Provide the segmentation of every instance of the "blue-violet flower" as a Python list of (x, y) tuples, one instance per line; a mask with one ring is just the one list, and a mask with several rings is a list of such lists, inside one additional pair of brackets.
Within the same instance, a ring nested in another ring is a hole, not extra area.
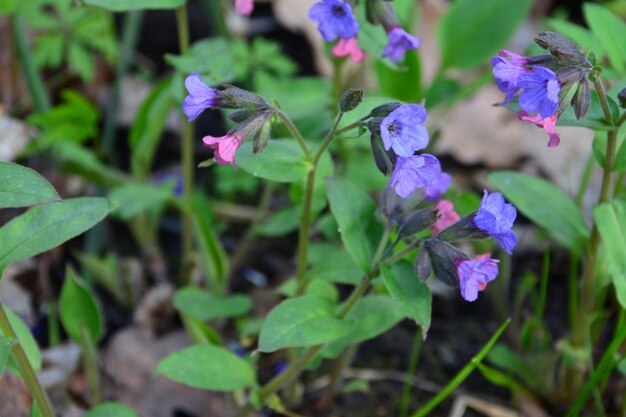
[(220, 96), (218, 92), (204, 84), (201, 77), (196, 73), (191, 73), (185, 80), (185, 85), (189, 94), (186, 96), (183, 102), (183, 110), (190, 122), (197, 118), (200, 113), (209, 108), (217, 108), (220, 104)]
[(387, 115), (382, 121), (380, 127), (380, 132), (385, 151), (391, 148), (399, 157), (411, 157), (413, 153), (426, 147), (428, 143), (428, 133), (426, 129), (423, 125), (427, 117), (426, 110), (421, 106), (417, 104), (407, 104), (397, 108)]
[(475, 301), (478, 296), (478, 292), (483, 290), (486, 286), (488, 282), (492, 281), (498, 276), (498, 260), (489, 258), (490, 254), (486, 254), (486, 256), (479, 256), (475, 259), (467, 260), (462, 260), (457, 263), (457, 272), (459, 279), (459, 285), (461, 294), (464, 299), (471, 302)]
[(529, 113), (540, 113), (542, 118), (546, 118), (554, 114), (558, 107), (560, 87), (556, 74), (552, 70), (536, 65), (531, 72), (520, 75), (517, 81), (519, 87), (523, 89), (519, 97), (519, 102), (522, 109)]
[(518, 82), (519, 76), (530, 71), (530, 69), (525, 66), (528, 62), (529, 58), (504, 50), (500, 52), (498, 57), (492, 58), (491, 63), (493, 67), (492, 73), (496, 79), (498, 87), (502, 92), (506, 93), (504, 103), (508, 103), (512, 100), (519, 89)]
[(383, 52), (382, 57), (388, 57), (390, 61), (395, 62), (402, 60), (409, 49), (417, 49), (421, 44), (421, 40), (418, 38), (408, 33), (403, 29), (399, 27), (393, 27), (388, 32), (388, 42)]
[(484, 195), (479, 208), (473, 222), (475, 226), (486, 232), (493, 237), (503, 250), (510, 255), (517, 242), (517, 238), (515, 234), (511, 229), (518, 213), (516, 209), (511, 203), (506, 203), (502, 193), (497, 193), (489, 194), (485, 189)]
[(452, 177), (449, 174), (442, 172), (439, 176), (434, 179), (428, 186), (423, 189), (423, 196), (424, 200), (429, 201), (436, 201), (441, 199), (442, 195), (446, 193), (450, 187), (452, 181)]
[(359, 28), (359, 24), (353, 14), (351, 6), (343, 0), (322, 0), (311, 7), (308, 14), (310, 19), (318, 23), (318, 29), (325, 40), (329, 42), (338, 38), (349, 39), (357, 35)]
[(395, 168), (391, 176), (390, 182), (390, 186), (394, 188), (397, 194), (402, 198), (406, 198), (419, 188), (423, 188), (429, 185), (441, 172), (441, 167), (439, 161), (433, 155), (423, 154), (407, 157), (409, 158), (398, 157)]

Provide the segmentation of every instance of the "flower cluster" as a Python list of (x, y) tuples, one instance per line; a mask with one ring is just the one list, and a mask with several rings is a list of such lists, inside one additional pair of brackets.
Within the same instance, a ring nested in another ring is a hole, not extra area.
[(527, 57), (507, 51), (501, 51), (499, 55), (492, 59), (493, 73), (500, 91), (506, 94), (503, 104), (511, 102), (519, 91), (519, 104), (521, 108), (518, 112), (518, 119), (532, 123), (544, 129), (549, 136), (548, 148), (559, 146), (560, 138), (554, 127), (570, 100), (578, 119), (584, 116), (589, 107), (588, 75), (592, 72), (592, 65), (574, 42), (557, 34), (550, 32), (542, 32), (535, 40), (538, 45), (550, 51), (551, 55), (542, 55)]
[[(332, 50), (333, 56), (338, 57), (350, 56), (353, 62), (362, 62), (365, 57), (365, 52), (359, 48), (357, 38), (360, 26), (353, 12), (351, 4), (345, 0), (322, 0), (312, 6), (309, 12), (309, 18), (318, 24), (318, 29), (324, 39), (328, 42), (338, 41)], [(421, 41), (416, 37), (409, 34), (401, 28), (395, 16), (395, 12), (390, 2), (381, 0), (371, 0), (366, 3), (368, 17), (373, 16), (372, 23), (382, 23), (388, 33), (388, 43), (385, 48), (382, 55), (393, 62), (401, 61), (404, 57), (407, 50), (419, 48)]]
[(261, 151), (267, 142), (268, 134), (266, 127), (274, 109), (265, 102), (261, 97), (233, 86), (227, 86), (220, 90), (208, 87), (197, 73), (192, 73), (185, 79), (185, 85), (188, 93), (183, 102), (183, 110), (190, 122), (196, 119), (206, 109), (224, 108), (241, 109), (230, 116), (239, 124), (224, 136), (216, 137), (207, 135), (203, 139), (204, 144), (213, 150), (216, 163), (223, 165), (231, 164), (236, 167), (235, 154), (240, 145), (249, 138), (254, 138), (254, 147), (255, 152)]

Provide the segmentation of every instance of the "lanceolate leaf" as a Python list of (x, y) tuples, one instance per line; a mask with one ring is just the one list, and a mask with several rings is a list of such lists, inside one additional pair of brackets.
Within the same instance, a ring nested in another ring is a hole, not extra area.
[(545, 228), (556, 241), (568, 249), (577, 250), (589, 237), (590, 231), (577, 207), (572, 200), (554, 185), (542, 179), (514, 172), (504, 171), (490, 174), (489, 179), (519, 211), (532, 220), (536, 224)]
[[(30, 330), (18, 316), (6, 307), (4, 307), (10, 323), (17, 337), (18, 342), (21, 344), (32, 367), (37, 373), (41, 368), (41, 357), (39, 348)], [(10, 356), (7, 363), (7, 368), (11, 373), (19, 374), (20, 369), (15, 360)], [(8, 337), (0, 329), (0, 339)]]
[(16, 341), (12, 339), (6, 337), (0, 336), (0, 379), (11, 353), (11, 350)]
[(177, 310), (191, 317), (202, 321), (217, 318), (238, 317), (248, 312), (253, 305), (249, 297), (244, 295), (234, 295), (226, 297), (217, 297), (197, 287), (186, 287), (177, 291), (174, 298), (174, 305)]
[(295, 141), (291, 140), (271, 140), (262, 153), (254, 155), (252, 151), (252, 142), (245, 142), (238, 150), (236, 156), (236, 160), (239, 167), (256, 177), (278, 182), (293, 182), (305, 178), (311, 168), (311, 164), (307, 162), (301, 149)]
[(622, 75), (626, 74), (626, 23), (608, 9), (602, 6), (590, 3), (585, 3), (583, 7), (585, 18), (591, 28), (592, 32), (601, 44), (613, 67)]
[(113, 402), (101, 404), (91, 409), (84, 417), (137, 417), (137, 414), (130, 408), (120, 403)]
[(60, 317), (66, 331), (71, 338), (78, 343), (81, 343), (82, 336), (81, 329), (85, 328), (94, 343), (98, 341), (103, 332), (103, 322), (101, 308), (95, 295), (92, 291), (82, 279), (76, 275), (72, 269), (68, 268), (66, 276), (61, 293), (60, 300)]
[(0, 208), (7, 208), (24, 207), (56, 201), (61, 199), (51, 184), (44, 178), (32, 169), (8, 162), (4, 162), (0, 161)]
[(508, 0), (455, 0), (439, 23), (437, 33), (442, 55), (442, 68), (448, 68), (453, 67), (461, 69), (469, 69), (482, 64), (490, 57), (497, 53), (498, 49), (504, 46), (517, 27), (525, 18), (533, 4), (533, 0), (518, 0), (512, 2)]
[(85, 4), (92, 6), (97, 6), (111, 11), (118, 12), (133, 10), (154, 9), (174, 9), (185, 4), (185, 0), (84, 0)]
[(107, 199), (83, 197), (36, 207), (9, 222), (0, 229), (0, 271), (13, 262), (31, 257), (51, 249), (84, 232), (100, 222), (112, 209), (112, 205)]
[(623, 308), (626, 308), (626, 206), (626, 202), (622, 200), (616, 200), (612, 202), (600, 205), (594, 208), (593, 215), (602, 239), (604, 257), (608, 271), (612, 278), (616, 291), (617, 298)]
[(354, 327), (353, 323), (334, 318), (335, 310), (335, 305), (329, 298), (312, 295), (306, 295), (283, 301), (270, 312), (265, 321), (261, 330), (259, 342), (259, 352), (270, 352), (287, 347), (303, 347), (323, 344), (340, 338), (350, 333)]
[(218, 391), (230, 391), (243, 388), (256, 386), (255, 373), (252, 367), (242, 359), (224, 348), (211, 345), (198, 345), (179, 351), (167, 357), (159, 363), (156, 373), (178, 382), (197, 388)]

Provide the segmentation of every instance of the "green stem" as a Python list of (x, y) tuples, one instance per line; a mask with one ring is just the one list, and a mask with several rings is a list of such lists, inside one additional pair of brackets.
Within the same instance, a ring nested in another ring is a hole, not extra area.
[(344, 133), (348, 131), (352, 130), (360, 126), (367, 117), (358, 120), (340, 129), (337, 129), (334, 133), (335, 136), (339, 136)]
[(35, 64), (28, 42), (28, 38), (23, 18), (18, 12), (13, 16), (12, 23), (13, 35), (15, 42), (16, 49), (21, 65), (30, 93), (36, 111), (41, 113), (50, 110), (51, 106), (51, 101), (40, 74)]
[[(183, 198), (188, 205), (191, 201), (194, 176), (193, 135), (193, 125), (185, 121), (183, 122), (182, 139), (182, 163), (183, 185)], [(193, 223), (191, 215), (188, 211), (182, 211), (182, 252), (181, 283), (188, 283), (190, 280), (191, 272), (193, 265), (192, 253), (193, 249), (193, 232), (192, 228)], [(176, 9), (176, 14), (179, 42), (179, 50), (182, 55), (187, 55), (189, 47), (189, 33), (187, 13), (185, 4)], [(184, 85), (180, 85), (184, 92)]]
[(87, 381), (87, 383), (93, 405), (97, 405), (102, 401), (100, 385), (100, 380), (98, 367), (96, 350), (92, 339), (86, 327), (82, 326), (80, 330), (81, 334), (81, 344), (83, 351), (83, 364)]
[(115, 77), (111, 92), (108, 99), (106, 112), (107, 116), (104, 123), (103, 134), (103, 147), (106, 152), (109, 152), (115, 148), (115, 141), (116, 137), (115, 133), (122, 79), (124, 75), (128, 70), (131, 58), (140, 34), (143, 15), (142, 11), (133, 11), (128, 13), (124, 16), (120, 55), (116, 66)]
[(417, 248), (421, 244), (421, 240), (416, 240), (416, 241), (408, 245), (404, 248), (399, 251), (392, 256), (388, 258), (384, 261), (384, 264), (389, 265), (391, 265), (397, 262), (403, 258)]
[(311, 161), (312, 157), (303, 137), (299, 130), (287, 115), (281, 110), (276, 110), (277, 114), (285, 126), (296, 140), (301, 148), (307, 160)]
[(626, 112), (623, 112), (619, 119), (618, 120), (616, 125), (619, 126), (621, 126), (625, 121), (626, 123)]
[(589, 184), (593, 170), (594, 166), (595, 158), (593, 154), (594, 153), (590, 153), (585, 168), (579, 189), (577, 194), (576, 203), (579, 208), (583, 208), (582, 207), (584, 200), (584, 196)]
[[(335, 131), (343, 116), (343, 112), (339, 112), (333, 125), (320, 145), (311, 160), (312, 167), (307, 177), (302, 217), (299, 232), (297, 267), (297, 278), (298, 285), (297, 294), (303, 294), (305, 287), (305, 275), (307, 266), (308, 252), (309, 234), (311, 218), (313, 194), (317, 169), (320, 159), (328, 147), (336, 136)], [(297, 135), (293, 136), (297, 138), (301, 136), (296, 127)], [(290, 119), (285, 115), (284, 117), (291, 123)], [(302, 142), (305, 150), (304, 140)]]
[(48, 398), (38, 380), (34, 370), (31, 365), (21, 344), (18, 340), (17, 336), (11, 325), (3, 305), (0, 302), (0, 329), (5, 336), (9, 338), (18, 341), (13, 345), (12, 352), (12, 356), (16, 361), (20, 369), (20, 373), (29, 390), (40, 410), (42, 417), (55, 417)]
[(411, 382), (416, 370), (419, 356), (423, 340), (421, 327), (418, 326), (416, 332), (410, 356), (406, 379), (404, 385), (399, 407), (399, 413), (400, 417), (406, 417), (408, 414), (409, 404), (410, 406)]
[(337, 360), (334, 361), (332, 368), (330, 377), (331, 379), (330, 383), (327, 389), (327, 396), (331, 401), (335, 395), (342, 380), (342, 376), (345, 370), (350, 364), (352, 362), (360, 344), (358, 343), (354, 343), (346, 348), (346, 349)]
[[(580, 294), (580, 301), (577, 318), (573, 331), (572, 339), (573, 345), (579, 347), (583, 346), (587, 329), (588, 331), (587, 320), (592, 311), (594, 303), (594, 293), (596, 270), (596, 265), (600, 241), (600, 238), (596, 223), (594, 223), (591, 236), (589, 250), (586, 257), (583, 270), (582, 284)], [(612, 172), (616, 155), (617, 132), (615, 128), (607, 132), (607, 147), (599, 203), (605, 203), (611, 200), (611, 192)], [(598, 79), (594, 84), (603, 110), (606, 122), (612, 125), (612, 119), (605, 91), (602, 82)]]

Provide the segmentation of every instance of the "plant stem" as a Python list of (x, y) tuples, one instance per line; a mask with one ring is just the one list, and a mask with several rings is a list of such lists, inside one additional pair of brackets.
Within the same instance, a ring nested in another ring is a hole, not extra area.
[(33, 57), (28, 42), (28, 37), (26, 31), (23, 17), (17, 12), (12, 19), (12, 26), (16, 49), (35, 109), (38, 112), (47, 112), (51, 107), (51, 101), (40, 74), (34, 62)]
[(16, 343), (13, 345), (11, 354), (16, 361), (20, 369), (20, 373), (29, 390), (40, 410), (42, 417), (55, 417), (47, 395), (43, 389), (31, 365), (21, 344), (18, 340), (17, 336), (11, 325), (3, 305), (0, 302), (0, 329), (6, 337), (16, 340)]
[[(303, 293), (305, 288), (305, 277), (308, 255), (309, 234), (311, 218), (313, 194), (317, 169), (320, 159), (328, 147), (336, 136), (335, 131), (343, 116), (343, 112), (339, 112), (333, 125), (322, 142), (311, 160), (312, 167), (307, 177), (302, 217), (299, 232), (297, 267), (297, 274), (296, 278), (298, 283), (297, 294), (299, 295)], [(301, 136), (298, 130), (295, 131)], [(295, 135), (296, 139), (299, 136)]]
[(407, 417), (410, 402), (411, 386), (411, 382), (414, 376), (417, 366), (419, 355), (423, 341), (422, 332), (421, 327), (418, 326), (416, 332), (410, 356), (406, 379), (404, 385), (399, 407), (399, 413), (400, 417)]
[[(584, 343), (586, 333), (588, 329), (587, 320), (592, 312), (594, 301), (594, 293), (596, 270), (596, 265), (600, 241), (597, 225), (594, 223), (591, 236), (589, 249), (584, 264), (579, 306), (577, 318), (573, 328), (572, 341), (573, 345), (577, 347), (582, 347)], [(607, 146), (599, 203), (605, 203), (611, 200), (611, 192), (612, 172), (616, 155), (617, 132), (615, 128), (607, 132)], [(597, 93), (603, 110), (606, 122), (612, 125), (612, 119), (604, 87), (599, 78), (594, 84)]]
[(592, 152), (588, 158), (584, 171), (580, 186), (577, 194), (576, 203), (579, 208), (583, 208), (582, 207), (584, 200), (584, 196), (589, 184), (591, 177), (593, 171), (595, 158)]
[(102, 400), (101, 394), (99, 372), (97, 362), (97, 356), (95, 347), (93, 343), (93, 340), (86, 327), (82, 326), (80, 330), (81, 334), (81, 346), (83, 350), (83, 364), (86, 376), (88, 387), (93, 405), (99, 404)]
[[(193, 138), (193, 125), (184, 120), (182, 131), (182, 163), (183, 185), (183, 198), (188, 205), (191, 200), (194, 175)], [(193, 249), (192, 222), (191, 214), (184, 210), (182, 213), (182, 254), (181, 281), (184, 285), (189, 282), (193, 265), (192, 253)], [(176, 9), (176, 13), (179, 43), (179, 48), (181, 55), (187, 55), (189, 47), (189, 33), (187, 13), (185, 4)]]
[(408, 254), (418, 247), (421, 243), (421, 241), (417, 240), (399, 251), (392, 256), (386, 259), (384, 262), (387, 265), (391, 265), (397, 262), (403, 258)]
[(121, 42), (121, 50), (115, 70), (115, 77), (110, 95), (107, 102), (106, 118), (104, 122), (103, 135), (103, 148), (107, 153), (115, 148), (115, 141), (116, 137), (115, 133), (120, 94), (122, 78), (128, 69), (132, 54), (136, 46), (141, 29), (143, 15), (143, 11), (132, 11), (125, 14), (123, 22), (123, 30)]
[(299, 130), (287, 115), (281, 110), (277, 110), (277, 114), (285, 126), (293, 136), (296, 140), (301, 148), (307, 160), (311, 161), (312, 157), (303, 137)]

